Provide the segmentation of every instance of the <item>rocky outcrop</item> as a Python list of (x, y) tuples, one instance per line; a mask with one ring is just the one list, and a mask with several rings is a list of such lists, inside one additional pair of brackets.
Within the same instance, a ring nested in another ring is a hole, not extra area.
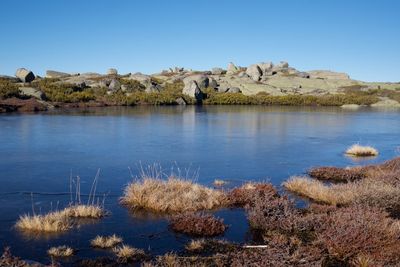
[(20, 87), (19, 90), (21, 95), (29, 97), (33, 97), (40, 100), (44, 100), (46, 98), (44, 93), (41, 91), (35, 88), (29, 87)]
[(0, 75), (0, 79), (3, 80), (7, 80), (11, 82), (18, 83), (16, 82), (20, 82), (20, 79), (19, 78), (6, 75)]
[(72, 74), (57, 71), (49, 70), (47, 70), (46, 73), (46, 78), (64, 78), (72, 76), (70, 75)]
[(236, 87), (231, 87), (233, 88), (230, 88), (226, 91), (229, 93), (241, 93), (241, 92), (240, 88)]
[(376, 103), (372, 104), (371, 107), (384, 108), (400, 108), (400, 103), (398, 101), (394, 100), (384, 97), (382, 99)]
[(227, 71), (226, 74), (231, 75), (238, 73), (241, 70), (239, 66), (238, 68), (234, 63), (230, 62), (227, 67)]
[(134, 80), (138, 81), (143, 84), (145, 84), (150, 83), (151, 79), (151, 76), (143, 74), (139, 72), (132, 74), (126, 79), (130, 80)]
[(183, 79), (185, 86), (186, 88), (186, 85), (191, 85), (191, 84), (193, 81), (197, 83), (196, 84), (200, 89), (204, 89), (208, 88), (209, 84), (209, 79), (207, 75), (199, 74), (197, 75), (192, 75), (187, 77)]
[(246, 73), (251, 79), (255, 81), (259, 81), (263, 73), (261, 69), (258, 65), (259, 64), (254, 64), (252, 65), (251, 65), (247, 68)]
[(121, 89), (121, 83), (116, 79), (112, 79), (109, 85), (108, 84), (108, 89), (112, 91), (117, 91)]
[(212, 74), (215, 75), (221, 75), (227, 72), (221, 68), (213, 68), (211, 71)]
[(148, 93), (157, 93), (161, 91), (162, 90), (162, 86), (155, 83), (151, 83), (145, 88), (145, 92)]
[(337, 80), (349, 80), (350, 78), (348, 74), (344, 73), (330, 71), (322, 70), (313, 70), (315, 71), (311, 71), (307, 72), (309, 73), (311, 79), (318, 79)]
[(175, 100), (178, 105), (186, 105), (187, 103), (184, 98), (180, 97)]
[(35, 80), (35, 76), (33, 72), (24, 68), (20, 68), (18, 69), (17, 70), (15, 76), (23, 82), (26, 83), (33, 82), (31, 81)]
[(191, 80), (187, 82), (186, 82), (184, 87), (182, 91), (182, 93), (191, 97), (195, 98), (198, 103), (202, 101), (204, 97), (204, 95), (200, 88), (195, 80)]
[(107, 75), (118, 75), (118, 73), (117, 69), (113, 68), (111, 68), (107, 70)]

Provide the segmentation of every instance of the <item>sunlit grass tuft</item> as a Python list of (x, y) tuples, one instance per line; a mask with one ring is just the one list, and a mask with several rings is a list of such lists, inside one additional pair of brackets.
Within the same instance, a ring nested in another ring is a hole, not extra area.
[(98, 205), (94, 205), (76, 204), (78, 205), (73, 205), (63, 210), (63, 211), (68, 217), (77, 218), (91, 218), (96, 219), (104, 217), (106, 214), (105, 210), (100, 206)]
[(117, 257), (120, 262), (124, 262), (125, 263), (134, 260), (138, 260), (144, 258), (146, 255), (144, 251), (145, 250), (135, 248), (127, 245), (121, 245), (123, 246), (115, 247), (113, 250), (113, 251)]
[(114, 247), (119, 244), (123, 242), (123, 240), (121, 237), (117, 236), (115, 234), (111, 236), (97, 236), (92, 240), (91, 241), (91, 246), (101, 248), (110, 248)]
[(213, 183), (214, 186), (220, 187), (225, 185), (229, 182), (219, 179), (215, 179)]
[(69, 257), (73, 255), (74, 254), (74, 250), (71, 248), (67, 246), (59, 246), (57, 247), (51, 247), (47, 252), (50, 256), (55, 257)]
[(56, 212), (51, 212), (47, 214), (43, 215), (25, 215), (21, 216), (15, 225), (17, 229), (23, 230), (31, 232), (61, 232), (66, 231), (72, 228), (72, 223), (68, 216), (63, 212), (58, 211)]
[(130, 184), (125, 189), (124, 195), (121, 199), (122, 203), (136, 209), (145, 209), (160, 212), (168, 213), (203, 210), (208, 210), (220, 207), (225, 204), (225, 194), (221, 191), (215, 190), (180, 178), (170, 177), (166, 180), (148, 177), (145, 177)]
[(319, 181), (310, 179), (306, 177), (293, 177), (283, 183), (283, 186), (290, 191), (318, 202), (333, 205), (345, 205), (357, 203), (380, 207), (390, 209), (397, 207), (400, 200), (400, 187), (384, 181), (371, 179), (370, 178), (359, 181), (342, 184), (325, 184)]
[(374, 148), (370, 146), (362, 146), (358, 144), (355, 144), (353, 145), (347, 149), (345, 153), (348, 155), (357, 157), (361, 157), (376, 156), (379, 154), (377, 149)]
[(203, 249), (206, 243), (206, 240), (204, 239), (198, 239), (194, 240), (194, 239), (187, 244), (186, 244), (185, 248), (187, 251), (191, 251), (191, 252), (195, 251), (199, 251)]

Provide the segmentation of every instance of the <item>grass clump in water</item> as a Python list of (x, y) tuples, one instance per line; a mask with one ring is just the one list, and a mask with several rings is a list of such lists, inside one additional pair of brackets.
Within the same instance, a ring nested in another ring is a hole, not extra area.
[(121, 245), (123, 246), (115, 247), (113, 250), (113, 251), (117, 257), (119, 262), (123, 263), (127, 263), (127, 262), (140, 260), (146, 257), (144, 250), (132, 247), (128, 245)]
[(123, 239), (120, 237), (114, 234), (115, 235), (107, 236), (97, 236), (92, 240), (91, 241), (91, 245), (92, 247), (103, 248), (110, 248), (114, 247), (119, 244), (123, 242)]
[(148, 173), (142, 172), (140, 179), (134, 181), (125, 188), (123, 197), (121, 199), (121, 203), (133, 209), (143, 209), (157, 212), (168, 213), (172, 213), (214, 209), (226, 205), (226, 197), (224, 192), (203, 186), (199, 184), (195, 183), (190, 180), (182, 178), (173, 174), (169, 175), (166, 180), (163, 177), (162, 170), (156, 165), (154, 169), (148, 170)]
[(64, 212), (68, 217), (77, 218), (87, 218), (98, 219), (104, 217), (106, 214), (105, 210), (100, 206), (99, 205), (91, 204), (76, 204), (66, 208), (61, 212)]
[(55, 212), (51, 212), (47, 214), (43, 215), (25, 215), (21, 216), (15, 225), (17, 229), (33, 232), (54, 232), (54, 233), (67, 231), (72, 228), (72, 223), (70, 219), (64, 212), (57, 211)]
[(370, 146), (362, 146), (358, 144), (355, 144), (353, 145), (347, 149), (345, 153), (348, 155), (358, 157), (378, 156), (378, 150)]
[(73, 255), (74, 254), (74, 250), (70, 247), (66, 246), (59, 246), (57, 247), (51, 247), (47, 252), (50, 256), (55, 257), (69, 257)]

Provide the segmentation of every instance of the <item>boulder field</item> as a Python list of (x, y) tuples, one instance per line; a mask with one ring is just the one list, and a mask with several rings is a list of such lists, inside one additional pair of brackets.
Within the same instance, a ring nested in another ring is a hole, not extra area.
[[(349, 89), (355, 89), (365, 91), (373, 89), (395, 90), (400, 89), (400, 83), (372, 83), (353, 80), (348, 74), (324, 70), (300, 71), (290, 66), (288, 62), (282, 61), (276, 64), (266, 61), (244, 67), (238, 66), (231, 62), (227, 65), (226, 69), (219, 67), (213, 68), (209, 71), (196, 71), (179, 67), (172, 68), (150, 75), (138, 73), (119, 74), (118, 70), (114, 68), (107, 69), (106, 74), (92, 73), (69, 73), (47, 69), (45, 78), (51, 79), (58, 85), (70, 85), (79, 91), (102, 88), (109, 95), (120, 92), (130, 95), (135, 89), (145, 93), (154, 94), (162, 92), (169, 85), (178, 83), (182, 84), (179, 90), (184, 95), (194, 98), (197, 102), (201, 102), (209, 91), (228, 94), (233, 93), (250, 96), (262, 93), (274, 96), (297, 95), (311, 95), (316, 96), (338, 94), (342, 93)], [(30, 70), (21, 68), (16, 71), (15, 77), (0, 76), (1, 79), (16, 83), (21, 93), (26, 96), (33, 97), (40, 100), (46, 100), (45, 94), (36, 88), (32, 88), (31, 83), (45, 79), (36, 75)], [(388, 105), (392, 107), (400, 106), (396, 100), (383, 100), (375, 106), (383, 106)]]

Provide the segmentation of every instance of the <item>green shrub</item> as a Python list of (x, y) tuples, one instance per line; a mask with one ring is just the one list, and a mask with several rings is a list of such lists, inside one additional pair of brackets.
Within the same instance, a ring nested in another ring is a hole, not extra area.
[(95, 100), (96, 98), (93, 90), (83, 90), (82, 88), (78, 87), (73, 84), (65, 83), (61, 83), (59, 79), (45, 78), (32, 83), (32, 86), (37, 88), (44, 92), (48, 101), (55, 102), (71, 103), (82, 102), (87, 102), (91, 100)]
[(141, 92), (145, 90), (145, 86), (140, 83), (140, 82), (136, 80), (120, 79), (119, 80), (121, 84), (121, 85), (125, 85), (127, 89), (125, 90), (130, 93), (133, 92)]
[(6, 79), (0, 79), (0, 99), (4, 99), (14, 97), (20, 97), (18, 86), (15, 84)]
[(256, 95), (246, 96), (240, 93), (218, 93), (211, 90), (206, 90), (206, 98), (203, 104), (209, 104), (216, 105), (214, 104), (227, 105), (227, 104), (246, 105), (250, 104), (257, 105), (275, 105), (298, 106), (340, 106), (346, 104), (350, 104), (369, 105), (375, 103), (380, 100), (377, 96), (371, 95), (347, 94), (341, 94), (317, 96), (309, 95), (295, 95), (273, 96), (264, 93), (260, 93)]

